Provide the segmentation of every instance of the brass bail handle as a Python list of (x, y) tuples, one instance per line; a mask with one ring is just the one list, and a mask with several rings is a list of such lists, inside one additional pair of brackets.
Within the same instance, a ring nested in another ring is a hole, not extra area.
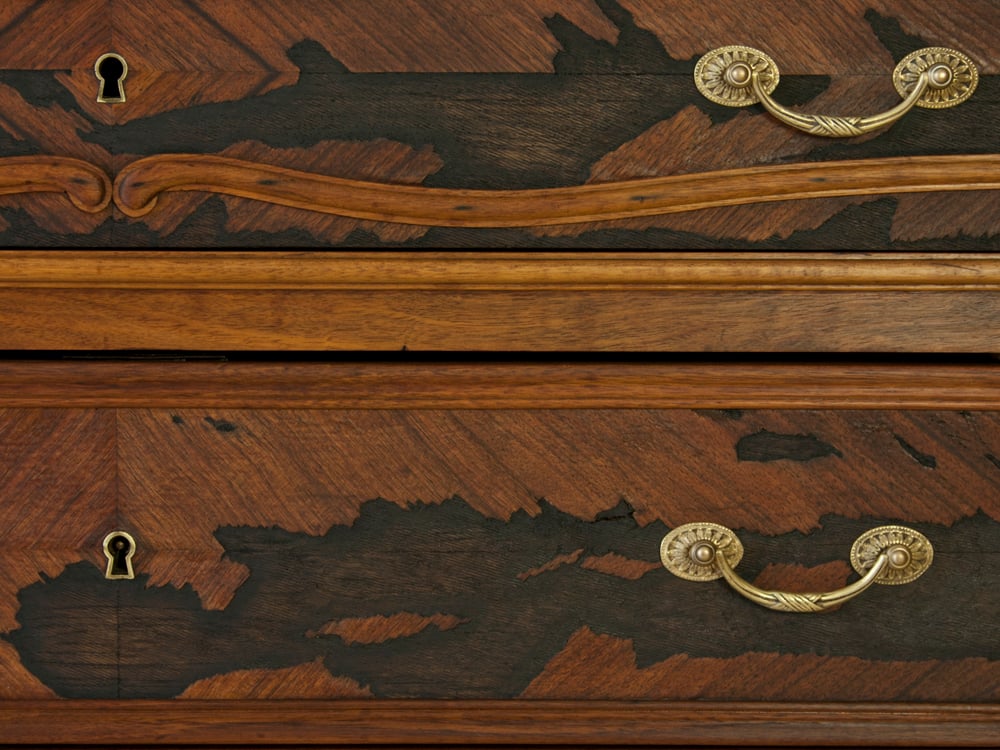
[(776, 63), (766, 53), (751, 47), (733, 45), (716, 49), (703, 56), (696, 65), (694, 76), (699, 92), (712, 101), (726, 106), (740, 107), (761, 103), (769, 113), (787, 125), (814, 135), (829, 137), (852, 137), (878, 130), (894, 123), (915, 106), (936, 109), (956, 106), (969, 98), (978, 84), (978, 71), (971, 59), (959, 51), (941, 47), (924, 48), (907, 55), (893, 71), (893, 84), (904, 101), (887, 111), (876, 115), (856, 117), (798, 113), (783, 106), (770, 97), (781, 79)]
[(852, 546), (850, 557), (853, 567), (863, 577), (848, 586), (831, 592), (817, 593), (796, 593), (764, 590), (755, 586), (738, 575), (734, 569), (743, 556), (743, 546), (732, 530), (717, 524), (705, 522), (686, 524), (676, 528), (662, 539), (660, 551), (662, 564), (672, 573), (687, 580), (706, 581), (722, 578), (739, 594), (764, 607), (781, 612), (824, 612), (851, 599), (875, 584), (899, 585), (913, 581), (928, 569), (933, 559), (933, 547), (925, 536), (910, 528), (894, 525), (877, 527), (861, 535)]

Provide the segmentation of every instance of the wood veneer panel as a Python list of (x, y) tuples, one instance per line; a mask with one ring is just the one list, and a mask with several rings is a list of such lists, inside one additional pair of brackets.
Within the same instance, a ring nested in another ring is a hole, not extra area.
[[(890, 674), (899, 699), (916, 702), (946, 701), (973, 684), (977, 699), (994, 703), (1000, 698), (1000, 662), (985, 657), (951, 661), (900, 662), (811, 655), (753, 653), (733, 658), (693, 658), (681, 655), (639, 669), (633, 647), (629, 640), (597, 634), (585, 627), (572, 635), (566, 646), (522, 694), (528, 699), (573, 698), (580, 700), (609, 699), (724, 700), (752, 695), (760, 701), (780, 700), (792, 689), (799, 700), (855, 702), (884, 699), (884, 676)], [(818, 590), (800, 585), (798, 590)], [(786, 581), (782, 590), (790, 590)]]
[[(118, 6), (104, 2), (14, 4), (2, 19), (8, 62), (0, 87), (5, 115), (0, 140), (4, 154), (82, 156), (112, 173), (139, 157), (179, 151), (204, 156), (247, 156), (340, 179), (353, 178), (335, 152), (346, 142), (366, 141), (372, 151), (414, 150), (427, 167), (402, 176), (389, 154), (370, 157), (371, 179), (381, 184), (419, 180), (442, 189), (566, 188), (622, 175), (663, 177), (797, 161), (819, 162), (953, 154), (958, 132), (964, 152), (989, 153), (998, 94), (990, 75), (994, 44), (983, 31), (997, 12), (987, 0), (964, 0), (958, 8), (927, 10), (904, 0), (857, 0), (807, 12), (800, 6), (747, 10), (728, 2), (701, 9), (660, 3), (569, 0), (512, 4), (483, 0), (455, 11), (420, 1), (338, 7), (349, 23), (308, 2), (249, 6), (224, 0), (161, 5), (148, 0)], [(870, 194), (798, 202), (766, 209), (714, 208), (683, 216), (626, 218), (533, 230), (498, 229), (470, 231), (375, 225), (283, 207), (263, 209), (247, 198), (191, 196), (165, 202), (162, 214), (128, 223), (112, 212), (84, 216), (68, 211), (52, 196), (4, 198), (0, 229), (6, 245), (300, 246), (306, 244), (441, 246), (596, 246), (915, 249), (940, 247), (943, 241), (974, 250), (996, 249), (997, 214), (991, 196), (975, 193), (955, 202), (934, 194), (876, 199)], [(766, 40), (783, 69), (782, 101), (824, 111), (849, 112), (888, 107), (899, 99), (887, 80), (892, 61), (915, 47), (937, 42), (966, 45), (985, 73), (975, 97), (955, 113), (916, 112), (886, 134), (834, 144), (790, 131), (756, 108), (736, 115), (701, 100), (692, 90), (689, 72), (706, 36), (729, 35), (734, 19)], [(91, 47), (106, 37), (132, 60), (128, 102), (112, 107), (96, 103)], [(832, 76), (831, 84), (800, 76), (802, 72)], [(477, 223), (469, 215), (448, 221)]]
[(92, 74), (93, 64), (101, 54), (108, 51), (112, 41), (112, 20), (109, 12), (110, 0), (6, 0), (0, 10), (0, 69), (32, 69), (65, 70), (89, 65)]
[(199, 703), (87, 701), (54, 703), (33, 701), (0, 706), (0, 722), (5, 726), (7, 742), (107, 743), (108, 736), (123, 744), (251, 743), (344, 745), (425, 743), (440, 744), (608, 744), (718, 744), (765, 745), (784, 744), (838, 745), (989, 746), (1000, 729), (1000, 711), (997, 707), (936, 704), (904, 706), (871, 704), (667, 703), (540, 701), (503, 702), (381, 701), (346, 702), (286, 701), (272, 703), (211, 701)]
[[(94, 571), (102, 566), (101, 540), (117, 521), (116, 467), (114, 414), (107, 410), (46, 409), (20, 410), (1, 409), (0, 414), (0, 539), (0, 639), (9, 640), (18, 628), (30, 630), (74, 611), (83, 612), (97, 627), (98, 636), (83, 638), (70, 633), (57, 650), (64, 669), (115, 676), (114, 597), (85, 595), (65, 607), (44, 606), (30, 617), (20, 610), (19, 593), (30, 586), (62, 575), (68, 566), (85, 561)], [(50, 692), (20, 661), (17, 653), (7, 642), (0, 642), (0, 696), (6, 699), (39, 698)]]

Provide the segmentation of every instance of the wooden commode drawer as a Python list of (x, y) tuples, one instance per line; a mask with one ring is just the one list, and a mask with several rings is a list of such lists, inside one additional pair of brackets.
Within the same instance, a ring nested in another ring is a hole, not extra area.
[(424, 1), (208, 0), (8, 0), (0, 11), (0, 244), (7, 246), (157, 247), (624, 247), (672, 249), (996, 251), (1000, 245), (1000, 155), (997, 138), (1000, 10), (994, 0), (962, 0), (933, 4), (901, 0), (813, 3), (680, 2), (676, 0), (524, 0)]
[[(799, 742), (985, 743), (998, 729), (997, 566), (1000, 543), (1000, 382), (991, 366), (487, 365), (26, 362), (2, 365), (5, 407), (0, 414), (0, 558), (6, 582), (0, 608), (4, 739), (14, 742), (150, 741), (210, 743), (238, 736), (261, 742), (467, 742), (530, 741), (757, 742), (793, 737)], [(670, 530), (705, 520), (731, 528), (745, 552), (735, 571), (754, 587), (794, 600), (796, 592), (836, 592), (859, 578), (851, 568), (854, 539), (880, 526), (886, 544), (929, 566), (904, 586), (875, 586), (824, 612), (772, 612), (717, 581), (686, 581), (663, 569), (661, 543)], [(639, 700), (638, 714), (608, 721), (607, 706)], [(115, 539), (128, 539), (129, 548), (115, 556)]]
[(640, 0), (11, 0), (0, 4), (0, 308), (0, 745), (161, 746), (996, 745), (1000, 739), (997, 566), (1000, 544), (1000, 140), (1000, 5), (995, 0), (778, 2)]

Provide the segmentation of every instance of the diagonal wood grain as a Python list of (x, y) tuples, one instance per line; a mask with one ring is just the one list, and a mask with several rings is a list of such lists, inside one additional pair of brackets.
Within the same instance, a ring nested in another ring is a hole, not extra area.
[[(522, 694), (521, 698), (595, 700), (612, 696), (616, 699), (691, 700), (727, 700), (753, 695), (755, 700), (789, 699), (805, 701), (857, 701), (894, 699), (918, 702), (946, 700), (967, 685), (974, 700), (988, 702), (1000, 699), (1000, 662), (982, 657), (947, 661), (894, 662), (830, 656), (753, 653), (730, 658), (693, 658), (682, 654), (645, 667), (638, 667), (630, 640), (597, 634), (585, 627), (574, 633), (564, 648)], [(890, 676), (895, 688), (886, 693), (886, 676)]]
[(89, 65), (92, 74), (93, 64), (101, 54), (110, 50), (113, 36), (111, 11), (114, 0), (5, 0), (0, 6), (0, 69), (65, 70)]
[[(319, 536), (335, 525), (351, 525), (364, 502), (378, 496), (403, 506), (412, 502), (438, 503), (457, 494), (488, 518), (509, 518), (518, 511), (538, 513), (539, 497), (577, 518), (590, 518), (626, 497), (643, 525), (659, 520), (673, 527), (697, 518), (711, 518), (732, 527), (775, 533), (815, 528), (825, 513), (949, 523), (980, 510), (1000, 519), (1000, 469), (988, 456), (1000, 456), (1000, 423), (993, 413), (915, 412), (758, 411), (739, 413), (642, 410), (482, 411), (342, 411), (130, 410), (121, 411), (121, 509), (130, 526), (142, 530), (143, 544), (156, 552), (136, 562), (154, 586), (192, 584), (206, 609), (224, 608), (247, 575), (240, 563), (227, 558), (212, 532), (222, 525), (272, 526)], [(738, 443), (763, 431), (786, 437), (740, 461)], [(796, 446), (818, 440), (833, 447), (826, 457), (803, 458)], [(902, 443), (936, 460), (935, 469), (926, 468)]]
[(962, 236), (987, 238), (1000, 233), (1000, 201), (995, 193), (985, 192), (968, 195), (962, 202), (960, 210), (943, 194), (900, 196), (893, 218), (891, 236), (894, 241), (912, 241), (929, 238), (954, 238)]
[(958, 0), (944, 4), (925, 3), (920, 0), (840, 0), (834, 3), (817, 3), (806, 0), (765, 0), (749, 5), (739, 0), (717, 0), (711, 3), (691, 3), (680, 0), (620, 0), (623, 7), (634, 13), (637, 24), (654, 31), (675, 59), (695, 58), (714, 48), (732, 44), (748, 44), (770, 52), (783, 74), (812, 75), (890, 75), (895, 62), (868, 22), (865, 14), (872, 10), (899, 23), (905, 32), (927, 41), (914, 47), (942, 44), (953, 45), (973, 57), (986, 73), (1000, 73), (994, 29), (1000, 26), (1000, 8), (989, 0)]
[[(156, 70), (200, 70), (225, 71), (294, 70), (284, 51), (303, 39), (317, 40), (349, 69), (356, 72), (536, 72), (551, 70), (551, 59), (559, 46), (546, 27), (543, 19), (559, 13), (591, 35), (611, 41), (617, 31), (592, 0), (438, 0), (432, 3), (413, 0), (345, 0), (333, 4), (314, 0), (268, 1), (249, 4), (240, 0), (186, 0), (165, 5), (158, 0), (132, 0), (114, 11), (116, 41), (125, 54)], [(177, 45), (177, 39), (189, 40), (187, 45)]]
[(186, 689), (178, 698), (182, 700), (267, 700), (372, 698), (371, 691), (349, 678), (333, 676), (323, 665), (321, 659), (298, 666), (272, 670), (261, 669), (241, 670), (200, 680)]
[(0, 701), (16, 700), (49, 699), (57, 697), (53, 691), (44, 685), (22, 665), (18, 654), (12, 645), (0, 639)]
[(116, 481), (114, 413), (104, 410), (51, 410), (0, 410), (0, 537), (4, 542), (0, 555), (0, 634), (17, 627), (17, 591), (45, 577), (57, 576), (69, 563), (85, 560), (104, 567), (100, 543), (116, 522)]

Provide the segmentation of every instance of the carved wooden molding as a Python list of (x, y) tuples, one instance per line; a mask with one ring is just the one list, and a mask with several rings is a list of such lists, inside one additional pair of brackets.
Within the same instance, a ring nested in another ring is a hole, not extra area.
[(22, 156), (0, 158), (0, 195), (13, 195), (33, 193), (63, 193), (77, 209), (89, 213), (98, 213), (108, 206), (112, 197), (112, 182), (104, 170), (88, 162), (72, 158), (53, 156)]
[(216, 251), (140, 251), (7, 251), (0, 254), (0, 288), (148, 290), (161, 289), (195, 290), (466, 291), (671, 291), (1000, 291), (1000, 256), (993, 254), (937, 254), (626, 252), (385, 252), (345, 251), (262, 252)]
[(522, 744), (622, 745), (764, 744), (769, 745), (905, 745), (910, 746), (993, 745), (1000, 730), (1000, 707), (992, 705), (924, 704), (864, 704), (620, 701), (394, 701), (390, 700), (292, 701), (13, 701), (0, 707), (5, 743), (106, 744), (112, 737), (116, 743), (151, 745), (255, 744), (337, 746), (366, 744), (397, 745), (408, 743), (466, 746)]
[(1000, 155), (923, 156), (775, 165), (570, 187), (526, 190), (462, 190), (350, 180), (219, 156), (181, 154), (147, 157), (127, 165), (115, 180), (115, 203), (127, 216), (142, 217), (154, 209), (160, 194), (189, 191), (215, 193), (357, 219), (428, 226), (471, 227), (521, 227), (568, 224), (670, 214), (708, 208), (813, 198), (965, 190), (1000, 189)]
[(127, 216), (140, 217), (152, 211), (163, 193), (190, 191), (222, 194), (343, 217), (427, 226), (474, 227), (522, 227), (567, 224), (679, 213), (707, 208), (814, 198), (944, 191), (1000, 189), (1000, 155), (907, 157), (764, 166), (618, 182), (532, 190), (460, 190), (351, 180), (211, 155), (160, 155), (138, 160), (126, 166), (114, 181), (98, 166), (81, 160), (54, 156), (7, 157), (0, 160), (0, 195), (63, 192), (77, 209), (93, 214), (104, 210), (112, 199)]
[(1000, 368), (990, 364), (918, 365), (706, 363), (445, 363), (279, 363), (195, 362), (0, 361), (0, 408), (60, 407), (65, 408), (194, 408), (501, 409), (686, 408), (719, 409), (863, 409), (1000, 410)]
[(0, 251), (0, 345), (10, 350), (121, 349), (300, 351), (535, 351), (972, 352), (1000, 352), (1000, 334), (995, 323), (1000, 313), (1000, 257), (996, 254), (883, 254), (623, 253), (315, 252)]

